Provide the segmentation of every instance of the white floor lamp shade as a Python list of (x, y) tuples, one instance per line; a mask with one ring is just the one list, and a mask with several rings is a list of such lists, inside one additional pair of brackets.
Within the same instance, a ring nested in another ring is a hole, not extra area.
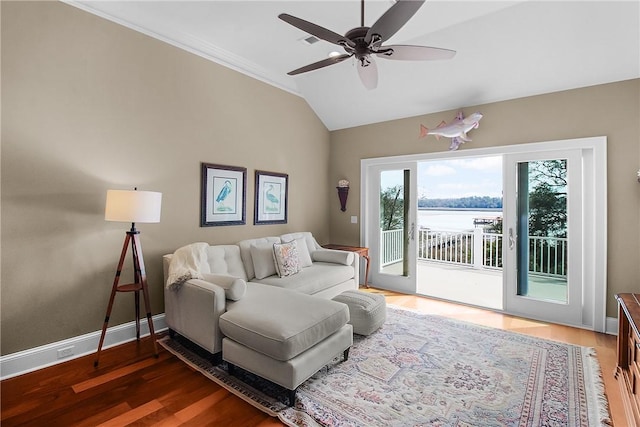
[(149, 191), (125, 190), (108, 190), (107, 193), (105, 213), (105, 220), (112, 221), (138, 223), (160, 223), (162, 193)]

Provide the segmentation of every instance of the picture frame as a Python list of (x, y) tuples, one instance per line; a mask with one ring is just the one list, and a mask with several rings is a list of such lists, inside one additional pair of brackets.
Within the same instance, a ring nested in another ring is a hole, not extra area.
[(247, 183), (246, 176), (247, 168), (207, 163), (202, 162), (201, 167), (201, 227), (214, 226), (242, 225), (246, 223), (246, 189)]
[(269, 224), (286, 224), (288, 216), (288, 174), (255, 170), (255, 200), (254, 225)]

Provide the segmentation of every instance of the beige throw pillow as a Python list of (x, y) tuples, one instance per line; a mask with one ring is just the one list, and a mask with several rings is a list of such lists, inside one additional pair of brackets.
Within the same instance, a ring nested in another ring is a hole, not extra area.
[(275, 262), (277, 274), (281, 277), (289, 276), (297, 273), (301, 270), (300, 265), (300, 259), (298, 254), (296, 241), (291, 242), (278, 244), (278, 243), (273, 244), (273, 258)]
[(271, 244), (265, 244), (257, 245), (253, 244), (250, 246), (250, 250), (256, 279), (262, 279), (276, 274), (276, 268), (273, 256), (273, 248)]
[(312, 265), (312, 261), (308, 246), (304, 237), (302, 237), (294, 240), (296, 243), (300, 266), (301, 268), (308, 267)]

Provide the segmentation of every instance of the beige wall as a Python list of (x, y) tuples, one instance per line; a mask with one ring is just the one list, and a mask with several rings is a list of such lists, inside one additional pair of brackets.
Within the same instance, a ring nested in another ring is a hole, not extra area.
[[(163, 192), (162, 222), (140, 225), (154, 313), (163, 312), (160, 256), (190, 242), (231, 243), (244, 238), (310, 229), (320, 242), (359, 243), (359, 225), (349, 224), (350, 215), (359, 215), (360, 158), (446, 150), (447, 142), (417, 139), (418, 123), (432, 125), (452, 118), (452, 111), (329, 133), (302, 99), (138, 33), (58, 2), (1, 2), (2, 18), (1, 275), (1, 351), (3, 355), (95, 331), (100, 329), (127, 224), (105, 222), (103, 213), (106, 190), (137, 188)], [(634, 175), (640, 165), (639, 80), (626, 82), (468, 108), (486, 114), (468, 148), (600, 135), (609, 136), (609, 290), (608, 316), (615, 316), (612, 295), (638, 288), (640, 241), (640, 187)], [(200, 161), (247, 167), (247, 226), (199, 228)], [(255, 169), (288, 173), (290, 177), (288, 225), (252, 226)], [(129, 295), (118, 295), (110, 325), (133, 320), (133, 302)], [(334, 185), (342, 177), (352, 182), (347, 212), (341, 213)]]
[[(161, 255), (190, 242), (230, 243), (247, 238), (309, 229), (324, 243), (328, 241), (329, 227), (324, 207), (329, 201), (328, 177), (329, 133), (303, 99), (148, 37), (59, 2), (2, 2), (2, 199), (1, 352), (7, 354), (101, 329), (118, 258), (128, 224), (104, 222), (106, 189), (143, 189), (163, 192), (162, 220), (160, 224), (139, 224), (154, 313), (163, 312)], [(200, 161), (247, 167), (247, 226), (199, 227), (200, 193)], [(255, 169), (289, 173), (289, 224), (253, 226), (254, 174)], [(110, 325), (133, 321), (133, 295), (118, 294)], [(131, 281), (130, 273), (122, 278)]]
[[(464, 108), (466, 115), (478, 110), (484, 115), (479, 128), (469, 133), (472, 140), (460, 149), (487, 147), (605, 135), (608, 140), (607, 161), (608, 221), (608, 283), (607, 316), (617, 317), (614, 295), (621, 292), (640, 291), (640, 184), (636, 179), (636, 173), (640, 167), (640, 79)], [(360, 160), (368, 158), (447, 151), (449, 139), (437, 141), (432, 137), (418, 139), (420, 123), (432, 128), (443, 120), (448, 122), (455, 116), (456, 110), (331, 132), (330, 184), (344, 177), (352, 181), (347, 212), (331, 209), (331, 240), (337, 243), (360, 244), (359, 224), (350, 224), (350, 215), (360, 216)]]

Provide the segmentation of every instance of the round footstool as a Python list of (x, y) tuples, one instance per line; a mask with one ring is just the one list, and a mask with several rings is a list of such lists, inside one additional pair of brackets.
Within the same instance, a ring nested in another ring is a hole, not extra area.
[(350, 319), (349, 323), (352, 324), (354, 333), (361, 335), (369, 335), (380, 327), (386, 321), (386, 301), (383, 295), (353, 290), (343, 292), (332, 299), (345, 304), (349, 307)]

